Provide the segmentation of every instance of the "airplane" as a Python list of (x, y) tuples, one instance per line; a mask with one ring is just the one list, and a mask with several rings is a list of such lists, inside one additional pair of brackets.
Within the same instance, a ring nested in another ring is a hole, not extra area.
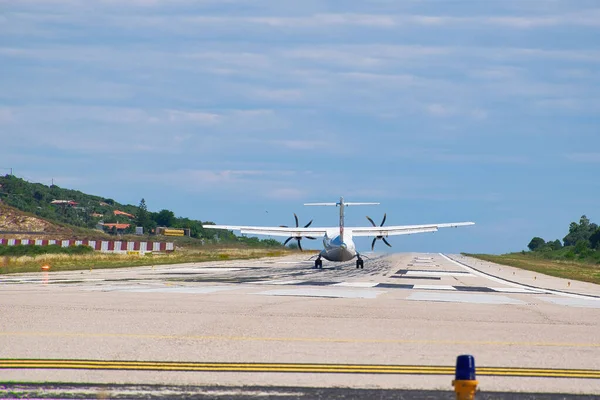
[(295, 213), (296, 227), (279, 226), (275, 227), (219, 225), (204, 225), (203, 228), (239, 231), (243, 234), (277, 236), (289, 236), (284, 245), (295, 238), (301, 251), (300, 241), (304, 238), (311, 239), (322, 236), (324, 249), (319, 254), (315, 261), (314, 268), (322, 268), (323, 258), (329, 261), (340, 262), (349, 261), (356, 258), (356, 268), (364, 268), (364, 262), (353, 241), (353, 237), (374, 236), (372, 243), (372, 251), (377, 240), (382, 240), (387, 246), (391, 247), (386, 237), (394, 235), (404, 235), (418, 233), (435, 232), (440, 228), (474, 225), (474, 222), (467, 222), (397, 226), (383, 226), (386, 220), (386, 214), (378, 227), (371, 218), (367, 216), (372, 226), (362, 227), (344, 227), (344, 215), (345, 207), (352, 206), (378, 205), (381, 203), (363, 202), (345, 202), (341, 196), (339, 202), (321, 203), (305, 203), (304, 206), (334, 206), (339, 207), (339, 227), (310, 227), (312, 220), (303, 227), (299, 227), (298, 218)]

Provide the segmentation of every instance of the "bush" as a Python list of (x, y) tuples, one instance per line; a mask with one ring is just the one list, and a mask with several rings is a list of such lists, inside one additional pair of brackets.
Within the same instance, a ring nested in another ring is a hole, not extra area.
[(573, 260), (575, 257), (575, 253), (573, 249), (570, 249), (569, 251), (565, 253), (564, 257), (566, 258), (564, 259)]
[(584, 240), (580, 240), (576, 243), (575, 248), (575, 253), (583, 255), (587, 254), (589, 247), (589, 242)]

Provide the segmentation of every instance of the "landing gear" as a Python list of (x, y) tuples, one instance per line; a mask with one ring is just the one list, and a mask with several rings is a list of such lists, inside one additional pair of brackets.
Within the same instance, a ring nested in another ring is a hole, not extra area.
[(318, 269), (322, 269), (323, 263), (320, 257), (315, 260), (315, 268)]
[(357, 256), (356, 266), (357, 270), (358, 268), (363, 269), (364, 267), (364, 263), (363, 259), (359, 256)]

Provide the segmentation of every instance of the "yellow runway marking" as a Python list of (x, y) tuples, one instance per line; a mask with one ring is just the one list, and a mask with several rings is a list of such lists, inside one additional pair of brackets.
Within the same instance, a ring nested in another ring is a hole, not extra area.
[(355, 343), (362, 344), (366, 343), (383, 344), (428, 344), (436, 345), (505, 346), (544, 347), (553, 347), (600, 348), (600, 343), (545, 342), (492, 341), (456, 340), (440, 340), (378, 339), (342, 338), (298, 337), (268, 337), (234, 336), (170, 335), (148, 334), (106, 333), (64, 332), (0, 332), (0, 336), (60, 337), (71, 338), (75, 337), (86, 338), (110, 338), (168, 340), (218, 341), (262, 341), (269, 342), (273, 341), (282, 342), (304, 342), (327, 343)]
[[(151, 371), (194, 371), (217, 372), (253, 372), (298, 373), (349, 373), (372, 374), (454, 375), (454, 366), (391, 365), (347, 364), (272, 363), (218, 363), (184, 362), (121, 361), (78, 360), (28, 359), (0, 359), (0, 369), (75, 369), (98, 370), (128, 370)], [(600, 379), (600, 370), (576, 369), (549, 369), (498, 367), (478, 367), (477, 374), (481, 376), (543, 377), (577, 378)]]

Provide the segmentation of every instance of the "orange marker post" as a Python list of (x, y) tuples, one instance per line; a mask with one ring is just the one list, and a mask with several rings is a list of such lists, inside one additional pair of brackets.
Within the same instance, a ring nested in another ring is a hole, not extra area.
[(42, 271), (49, 271), (51, 267), (47, 264), (41, 266)]

